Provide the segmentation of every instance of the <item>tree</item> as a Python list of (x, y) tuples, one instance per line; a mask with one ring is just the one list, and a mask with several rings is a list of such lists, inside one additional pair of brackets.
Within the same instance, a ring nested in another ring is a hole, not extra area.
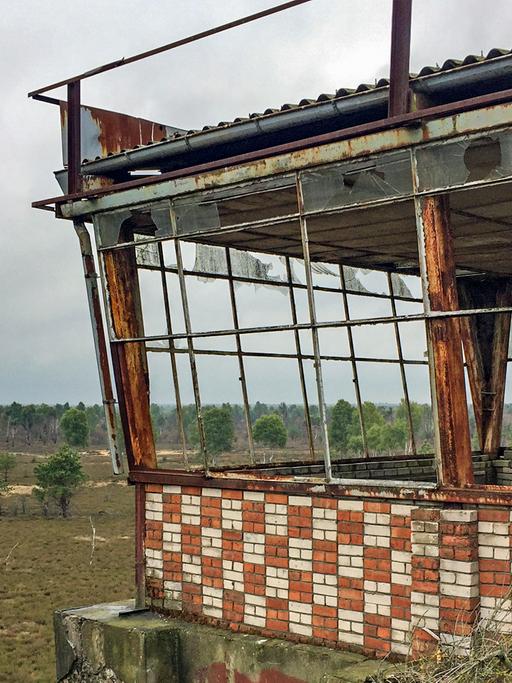
[(16, 462), (16, 458), (14, 454), (10, 453), (0, 453), (0, 472), (3, 476), (3, 482), (8, 485), (8, 479), (9, 471), (14, 468)]
[(347, 447), (352, 421), (355, 411), (354, 407), (347, 401), (342, 399), (337, 402), (332, 410), (330, 426), (329, 427), (329, 436), (330, 442), (335, 450), (342, 451)]
[(77, 447), (83, 447), (87, 446), (89, 437), (89, 429), (86, 412), (76, 408), (69, 408), (62, 416), (60, 422), (60, 426), (66, 441), (69, 445)]
[(50, 456), (46, 462), (41, 463), (34, 468), (36, 479), (36, 486), (34, 490), (34, 494), (42, 504), (46, 515), (49, 500), (53, 500), (60, 508), (63, 518), (68, 517), (70, 501), (76, 491), (86, 479), (78, 454), (66, 445), (54, 454)]
[(370, 449), (377, 452), (394, 451), (404, 451), (408, 437), (407, 425), (404, 420), (398, 419), (393, 422), (381, 424), (374, 423), (367, 432), (367, 441)]
[(10, 487), (7, 482), (6, 480), (0, 479), (0, 518), (3, 514), (3, 511), (2, 496), (8, 494), (10, 489)]
[(228, 404), (221, 407), (212, 407), (205, 410), (203, 417), (207, 448), (210, 453), (215, 454), (231, 450), (233, 445), (234, 435), (234, 426), (231, 408)]
[[(203, 415), (203, 420), (207, 450), (211, 454), (218, 454), (232, 449), (234, 438), (234, 423), (231, 408), (228, 403), (220, 407), (210, 407), (204, 410)], [(190, 423), (188, 435), (191, 442), (196, 446), (199, 442), (199, 438), (197, 422)]]
[(268, 447), (285, 447), (287, 440), (287, 431), (282, 418), (277, 414), (273, 413), (259, 417), (254, 424), (253, 429), (253, 437), (256, 442)]

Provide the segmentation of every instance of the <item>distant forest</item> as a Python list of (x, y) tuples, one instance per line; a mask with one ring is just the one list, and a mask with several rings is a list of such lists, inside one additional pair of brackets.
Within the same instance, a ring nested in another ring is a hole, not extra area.
[[(106, 448), (107, 440), (103, 408), (97, 404), (88, 406), (81, 402), (74, 407), (68, 403), (52, 405), (42, 404), (21, 405), (15, 402), (10, 405), (0, 406), (0, 433), (3, 437), (3, 450), (52, 450), (57, 445), (69, 440), (65, 432), (67, 419), (76, 411), (82, 412), (81, 445), (93, 448)], [(404, 403), (397, 405), (379, 405), (365, 401), (363, 409), (368, 448), (374, 452), (411, 452), (407, 414)], [(328, 424), (333, 450), (358, 454), (362, 450), (362, 441), (359, 413), (352, 404), (342, 400), (327, 408)], [(257, 402), (250, 407), (252, 425), (264, 415), (279, 415), (286, 429), (286, 448), (306, 449), (308, 441), (303, 406), (292, 404), (271, 405)], [(179, 428), (175, 406), (152, 404), (151, 411), (157, 446), (168, 448), (180, 448)], [(412, 402), (411, 409), (416, 447), (419, 452), (432, 452), (433, 434), (431, 406)], [(242, 405), (222, 404), (233, 429), (232, 447), (246, 449), (247, 439), (244, 411)], [(187, 405), (182, 407), (186, 438), (191, 448), (198, 444), (195, 405)], [(512, 444), (512, 404), (505, 404), (503, 444)], [(310, 407), (313, 436), (318, 444), (321, 437), (318, 407), (314, 405)], [(474, 445), (476, 449), (474, 423), (471, 419)], [(211, 406), (204, 406), (207, 412)]]

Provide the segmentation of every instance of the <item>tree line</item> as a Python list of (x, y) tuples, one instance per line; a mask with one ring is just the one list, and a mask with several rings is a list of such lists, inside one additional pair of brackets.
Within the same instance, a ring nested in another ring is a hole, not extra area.
[[(66, 444), (76, 448), (104, 448), (108, 442), (103, 407), (98, 404), (86, 406), (82, 401), (73, 407), (68, 403), (51, 405), (45, 404), (24, 405), (14, 402), (9, 405), (0, 405), (0, 434), (4, 435), (4, 445), (0, 450), (19, 450), (39, 448), (50, 450), (59, 445)], [(308, 438), (303, 405), (281, 403), (276, 405), (257, 402), (250, 406), (250, 418), (255, 444), (268, 445), (270, 440), (278, 447), (307, 448)], [(412, 448), (409, 426), (409, 417), (404, 401), (397, 405), (376, 404), (368, 401), (363, 404), (364, 426), (368, 450), (378, 453), (411, 452)], [(203, 419), (213, 452), (247, 447), (246, 417), (242, 405), (225, 403), (219, 406), (204, 406)], [(342, 399), (327, 408), (327, 417), (331, 446), (335, 452), (358, 453), (363, 451), (362, 427), (359, 412), (353, 404)], [(159, 447), (180, 448), (181, 432), (175, 406), (151, 404), (151, 416), (156, 442)], [(432, 413), (430, 405), (411, 402), (410, 406), (416, 449), (421, 452), (431, 452), (433, 447), (433, 432)], [(193, 449), (199, 442), (195, 405), (183, 405), (182, 413), (187, 446)], [(506, 404), (504, 414), (503, 443), (512, 443), (512, 404)], [(317, 443), (321, 437), (321, 428), (318, 406), (310, 405), (310, 412), (313, 437)], [(471, 416), (471, 424), (474, 447), (477, 448), (474, 420)], [(268, 437), (269, 424), (277, 436)]]
[(24, 405), (14, 402), (9, 405), (0, 405), (0, 434), (4, 433), (4, 443), (8, 447), (21, 449), (28, 446), (44, 446), (51, 447), (64, 442), (77, 447), (95, 446), (103, 447), (107, 440), (107, 436), (103, 408), (97, 404), (87, 407), (82, 401), (73, 407), (68, 403), (51, 405), (45, 404), (32, 404)]

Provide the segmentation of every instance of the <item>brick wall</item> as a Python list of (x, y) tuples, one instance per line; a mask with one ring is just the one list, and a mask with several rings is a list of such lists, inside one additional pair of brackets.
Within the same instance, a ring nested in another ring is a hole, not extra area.
[(236, 630), (354, 649), (378, 656), (420, 654), (442, 642), (455, 642), (460, 649), (468, 648), (471, 626), (478, 617), (499, 619), (503, 628), (512, 630), (512, 615), (509, 604), (501, 604), (510, 587), (511, 565), (511, 512), (504, 508), (458, 509), (393, 503), (210, 488), (146, 485), (145, 558), (148, 602), (159, 609), (218, 624)]

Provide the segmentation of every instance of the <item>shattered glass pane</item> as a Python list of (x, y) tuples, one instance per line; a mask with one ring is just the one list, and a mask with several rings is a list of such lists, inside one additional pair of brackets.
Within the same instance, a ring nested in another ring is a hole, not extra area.
[(95, 229), (97, 242), (100, 246), (105, 247), (116, 245), (120, 242), (120, 238), (121, 225), (131, 216), (131, 212), (127, 208), (123, 210), (97, 214), (93, 214), (93, 221)]
[(349, 161), (314, 170), (302, 172), (301, 177), (306, 211), (318, 211), (365, 203), (387, 198), (404, 196), (413, 193), (410, 157), (408, 151), (400, 151), (358, 161)]
[[(230, 251), (232, 272), (234, 277), (251, 279), (252, 280), (261, 280), (263, 286), (267, 282), (283, 281), (280, 276), (270, 274), (275, 265), (270, 262), (265, 262), (253, 254), (248, 252), (233, 249)], [(195, 259), (193, 269), (199, 273), (206, 273), (227, 275), (227, 265), (225, 248), (220, 247), (198, 244), (196, 244)], [(208, 282), (210, 278), (198, 276), (198, 279)], [(286, 294), (286, 290), (284, 287), (281, 293)]]
[(475, 138), (471, 138), (434, 144), (419, 148), (415, 152), (417, 164), (418, 182), (419, 191), (427, 191), (462, 185), (473, 182), (482, 181), (490, 181), (512, 176), (512, 134), (508, 131)]
[(393, 292), (394, 296), (413, 298), (413, 295), (410, 290), (406, 283), (402, 277), (396, 273), (392, 273), (391, 276)]
[(248, 224), (294, 214), (298, 211), (294, 176), (283, 176), (264, 181), (260, 180), (233, 188), (198, 193), (174, 200), (173, 204), (176, 218), (176, 229), (178, 235), (216, 230), (242, 224)]
[(93, 219), (99, 245), (103, 247), (112, 246), (122, 242), (129, 242), (133, 240), (171, 236), (170, 205), (169, 201), (153, 205), (113, 211), (95, 215)]
[[(159, 267), (160, 265), (160, 258), (157, 244), (146, 243), (135, 247), (136, 259), (137, 265)], [(135, 234), (135, 241), (146, 239), (146, 236)]]

